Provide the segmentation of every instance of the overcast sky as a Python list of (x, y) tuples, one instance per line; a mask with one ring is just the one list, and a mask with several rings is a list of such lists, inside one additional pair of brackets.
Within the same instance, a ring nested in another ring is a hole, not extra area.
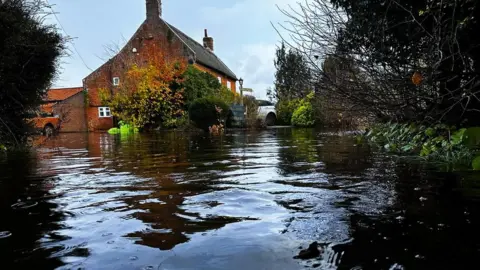
[[(193, 38), (201, 43), (204, 29), (208, 29), (208, 34), (214, 38), (215, 46), (215, 52), (235, 73), (239, 77), (244, 78), (244, 87), (253, 88), (255, 96), (264, 99), (267, 87), (271, 86), (274, 78), (274, 68), (273, 61), (276, 47), (279, 43), (280, 39), (270, 22), (277, 23), (284, 21), (285, 17), (281, 13), (276, 6), (285, 7), (296, 4), (297, 0), (163, 0), (163, 18)], [(61, 75), (53, 86), (60, 87), (81, 86), (83, 78), (102, 64), (107, 57), (104, 46), (109, 44), (118, 43), (125, 39), (129, 39), (145, 19), (145, 0), (48, 0), (57, 14), (58, 19), (68, 35), (74, 38), (69, 47), (71, 51), (69, 56), (62, 59), (62, 66)], [(52, 22), (57, 23), (56, 19), (52, 17)], [(79, 53), (83, 59), (85, 63), (80, 59)]]

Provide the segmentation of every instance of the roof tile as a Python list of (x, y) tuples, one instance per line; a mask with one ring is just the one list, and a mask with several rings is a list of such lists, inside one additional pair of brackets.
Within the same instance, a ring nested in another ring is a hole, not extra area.
[(82, 91), (83, 91), (83, 87), (76, 87), (74, 88), (68, 88), (52, 89), (48, 90), (47, 95), (47, 97), (45, 101), (53, 102), (54, 101), (62, 101)]

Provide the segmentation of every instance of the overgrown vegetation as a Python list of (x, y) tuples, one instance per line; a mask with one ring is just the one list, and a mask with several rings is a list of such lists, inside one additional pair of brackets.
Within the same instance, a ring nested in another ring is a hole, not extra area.
[(246, 128), (254, 129), (259, 128), (261, 128), (264, 123), (262, 121), (258, 116), (259, 114), (259, 106), (258, 101), (255, 97), (251, 96), (244, 96), (243, 98), (243, 102), (245, 109), (245, 124)]
[(99, 92), (102, 103), (110, 107), (113, 115), (122, 121), (138, 129), (146, 129), (160, 127), (173, 127), (177, 125), (177, 120), (184, 116), (184, 101), (183, 90), (181, 86), (183, 82), (183, 76), (188, 65), (180, 59), (167, 57), (157, 49), (154, 43), (146, 43), (143, 49), (148, 57), (145, 64), (141, 61), (135, 62), (127, 62), (129, 68), (126, 72), (122, 84), (111, 91), (107, 89), (103, 89)]
[(197, 127), (207, 131), (209, 130), (209, 128), (215, 125), (220, 125), (225, 126), (225, 122), (229, 112), (229, 107), (223, 100), (216, 98), (212, 97), (196, 99), (192, 104), (189, 109), (189, 115), (190, 119), (194, 122)]
[(372, 142), (380, 146), (386, 151), (408, 155), (415, 155), (433, 161), (446, 163), (452, 168), (469, 168), (480, 169), (479, 157), (480, 141), (480, 127), (463, 128), (458, 129), (454, 126), (450, 126), (443, 124), (438, 124), (430, 127), (425, 125), (413, 124), (385, 123), (387, 124), (377, 124), (366, 134), (366, 138)]
[(184, 90), (184, 107), (187, 111), (189, 107), (196, 99), (213, 96), (218, 93), (222, 86), (217, 78), (206, 72), (200, 70), (196, 68), (192, 65), (187, 67), (187, 68), (184, 74), (184, 80), (181, 85)]
[(332, 104), (361, 117), (371, 118), (382, 121), (412, 122), (421, 121), (431, 124), (439, 123), (454, 124), (461, 123), (465, 126), (477, 126), (480, 122), (480, 99), (478, 95), (480, 86), (479, 68), (480, 56), (479, 49), (480, 39), (476, 32), (480, 23), (478, 16), (479, 7), (476, 1), (466, 0), (443, 1), (439, 0), (373, 1), (339, 0), (313, 0), (299, 3), (296, 10), (283, 10), (289, 22), (283, 25), (292, 36), (290, 46), (303, 56), (315, 77), (314, 83), (317, 95), (330, 101), (323, 104)]
[(46, 24), (44, 20), (47, 14), (48, 8), (43, 1), (37, 0), (27, 1), (12, 0), (0, 2), (0, 61), (0, 148), (4, 150), (12, 146), (17, 147), (25, 144), (31, 127), (26, 119), (31, 112), (37, 110), (41, 104), (43, 97), (55, 76), (58, 69), (58, 61), (65, 49), (65, 40), (54, 26)]
[(314, 92), (310, 92), (305, 98), (300, 101), (299, 106), (293, 113), (291, 119), (291, 123), (293, 126), (300, 127), (311, 127), (315, 125), (314, 109), (313, 108), (312, 103), (311, 103), (314, 97)]
[[(478, 2), (469, 0), (413, 0), (399, 1), (314, 0), (300, 2), (289, 10), (282, 10), (288, 22), (280, 26), (290, 35), (287, 44), (306, 64), (310, 70), (312, 81), (315, 97), (312, 102), (316, 121), (320, 118), (322, 124), (333, 125), (337, 121), (343, 126), (354, 126), (377, 123), (367, 137), (388, 151), (417, 155), (427, 159), (469, 167), (480, 163), (480, 157), (476, 157), (478, 144), (471, 141), (478, 137), (475, 132), (480, 124), (480, 49), (480, 38), (476, 33), (480, 23)], [(279, 114), (292, 111), (284, 109), (291, 99), (280, 99), (278, 103)], [(279, 48), (277, 58), (283, 49)], [(297, 87), (297, 91), (305, 90)]]
[[(188, 65), (180, 59), (164, 57), (160, 51), (156, 50), (155, 45), (147, 43), (147, 47), (142, 49), (146, 51), (147, 64), (129, 59), (126, 64), (130, 66), (121, 85), (113, 90), (103, 89), (99, 92), (102, 103), (111, 108), (113, 116), (137, 129), (179, 128), (184, 129), (189, 127), (190, 121), (187, 112), (195, 103), (210, 101), (221, 102), (222, 107), (238, 102), (239, 96), (226, 87), (220, 84), (217, 78), (206, 72), (200, 70), (192, 65)], [(191, 119), (207, 131), (206, 125), (214, 123), (207, 114), (205, 123), (200, 123), (197, 116)], [(229, 112), (227, 107), (225, 113)]]

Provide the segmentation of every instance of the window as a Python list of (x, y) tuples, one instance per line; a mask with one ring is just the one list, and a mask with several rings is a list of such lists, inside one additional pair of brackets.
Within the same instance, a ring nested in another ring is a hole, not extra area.
[(114, 86), (118, 86), (120, 83), (120, 78), (118, 77), (114, 77), (113, 80), (113, 84)]
[(218, 76), (218, 79), (219, 83), (222, 83), (222, 80), (220, 76)]
[(98, 109), (99, 113), (99, 117), (111, 117), (111, 115), (110, 108), (108, 107), (99, 107)]
[(231, 89), (231, 82), (229, 81), (227, 81), (227, 88), (230, 89)]

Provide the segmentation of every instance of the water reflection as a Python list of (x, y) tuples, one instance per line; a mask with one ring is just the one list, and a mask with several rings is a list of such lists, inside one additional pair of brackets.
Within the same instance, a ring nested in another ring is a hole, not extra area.
[[(63, 134), (54, 140), (49, 140), (33, 154), (7, 157), (0, 160), (0, 211), (6, 219), (0, 223), (0, 253), (5, 262), (12, 262), (21, 267), (66, 268), (157, 269), (300, 269), (306, 266), (327, 269), (394, 269), (459, 268), (473, 262), (479, 251), (478, 214), (478, 174), (437, 174), (424, 165), (396, 162), (380, 153), (372, 153), (368, 147), (354, 145), (351, 138), (313, 130), (284, 128), (252, 133), (236, 132), (217, 137), (170, 132), (143, 135), (117, 136), (96, 133), (84, 134)], [(303, 262), (292, 259), (299, 248), (313, 241), (320, 241), (326, 250), (321, 258)]]

